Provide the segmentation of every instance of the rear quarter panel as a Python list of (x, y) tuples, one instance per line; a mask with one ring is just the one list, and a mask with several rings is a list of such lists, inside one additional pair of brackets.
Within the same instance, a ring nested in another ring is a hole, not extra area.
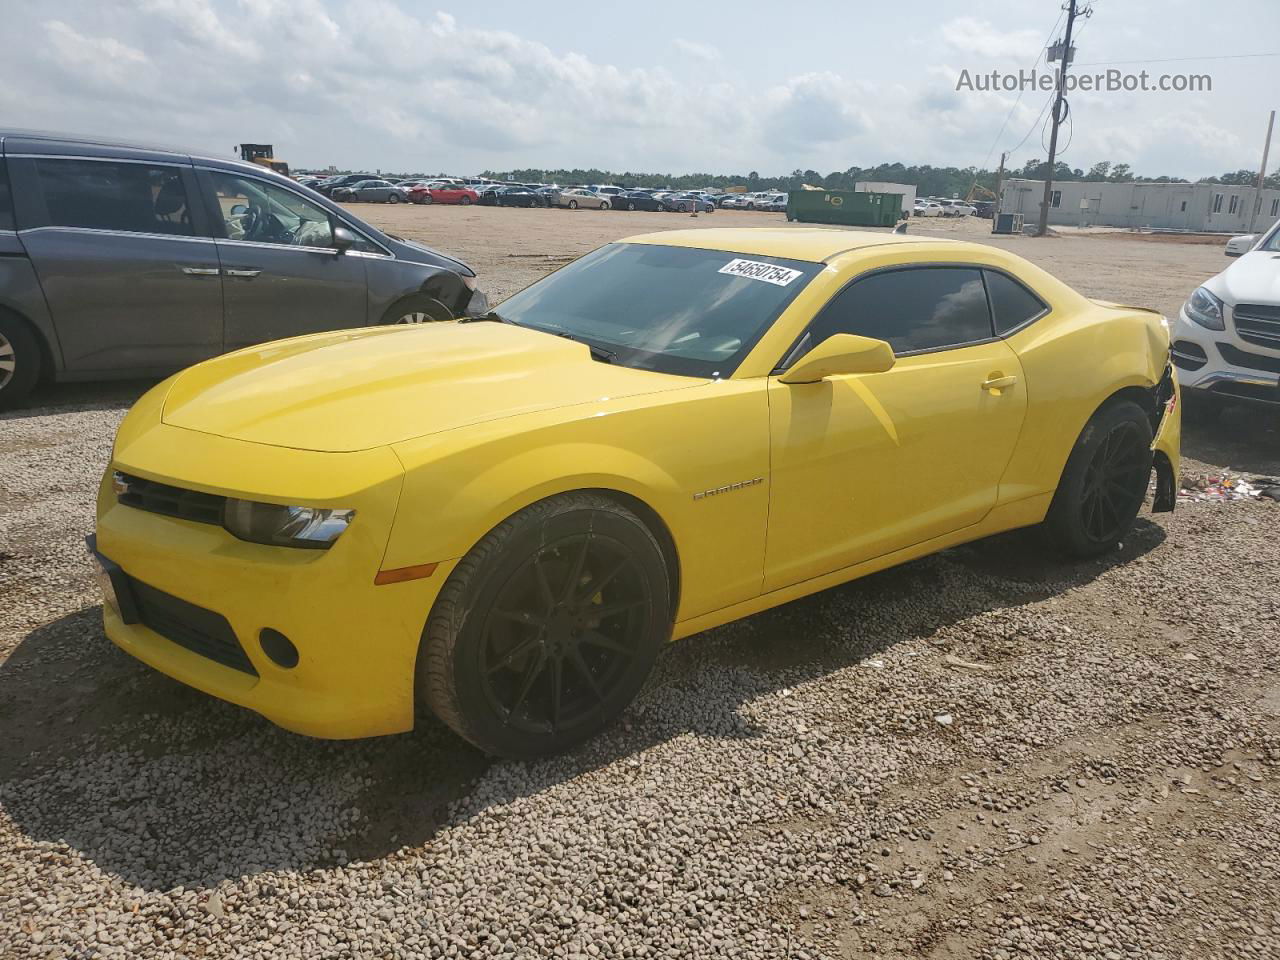
[(1070, 451), (1090, 417), (1108, 398), (1126, 387), (1152, 388), (1160, 381), (1168, 362), (1169, 338), (1158, 314), (1138, 309), (1100, 305), (1081, 298), (1079, 304), (1058, 309), (1007, 338), (1009, 345), (1018, 353), (1025, 374), (1028, 406), (1020, 441), (1000, 486), (1001, 503), (1055, 490)]
[(0, 306), (22, 317), (29, 323), (46, 346), (55, 373), (63, 367), (62, 353), (56, 330), (37, 276), (17, 234), (0, 231)]

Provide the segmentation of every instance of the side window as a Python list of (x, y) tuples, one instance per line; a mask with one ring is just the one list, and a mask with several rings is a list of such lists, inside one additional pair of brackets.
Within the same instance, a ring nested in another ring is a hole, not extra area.
[(15, 226), (12, 198), (7, 172), (6, 164), (3, 158), (0, 158), (0, 230), (13, 230)]
[(50, 225), (189, 236), (193, 234), (186, 193), (179, 168), (118, 161), (40, 158), (35, 161), (36, 175), (44, 198)]
[(223, 236), (231, 240), (308, 247), (332, 247), (332, 225), (327, 211), (293, 192), (255, 178), (209, 170), (208, 175), (213, 184)]
[(988, 270), (983, 272), (991, 305), (996, 333), (1002, 335), (1042, 315), (1048, 308), (1039, 298), (1019, 282), (1002, 273)]
[(888, 341), (897, 354), (924, 351), (989, 339), (993, 336), (989, 309), (980, 270), (973, 268), (930, 267), (895, 270), (870, 276), (855, 282), (840, 293), (824, 308), (812, 324), (808, 346), (815, 346), (835, 333), (850, 333)]

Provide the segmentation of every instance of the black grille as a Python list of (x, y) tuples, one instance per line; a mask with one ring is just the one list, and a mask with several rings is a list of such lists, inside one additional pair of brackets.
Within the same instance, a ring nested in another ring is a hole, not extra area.
[(1241, 339), (1259, 346), (1280, 350), (1280, 306), (1259, 304), (1239, 304), (1234, 309), (1233, 314), (1236, 330)]
[(185, 489), (134, 476), (117, 471), (114, 476), (118, 501), (122, 504), (139, 509), (172, 517), (204, 523), (222, 525), (225, 497)]
[(173, 596), (131, 577), (127, 577), (130, 591), (134, 599), (139, 619), (146, 626), (158, 634), (186, 649), (228, 667), (256, 676), (257, 672), (250, 661), (226, 618), (219, 614)]
[(1192, 341), (1178, 340), (1172, 344), (1171, 351), (1173, 362), (1177, 367), (1190, 371), (1198, 370), (1207, 363), (1207, 356), (1202, 348)]
[(1280, 373), (1280, 357), (1272, 357), (1255, 354), (1238, 348), (1230, 344), (1219, 343), (1218, 348), (1224, 359), (1229, 363), (1246, 368), (1274, 373)]

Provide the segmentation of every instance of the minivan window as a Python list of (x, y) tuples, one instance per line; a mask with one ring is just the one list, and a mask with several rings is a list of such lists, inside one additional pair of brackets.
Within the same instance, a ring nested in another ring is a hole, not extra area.
[(212, 181), (218, 206), (219, 220), (224, 236), (231, 240), (296, 246), (328, 248), (332, 246), (332, 226), (328, 211), (290, 191), (255, 178), (211, 171), (207, 174)]
[(193, 235), (187, 197), (179, 168), (122, 161), (38, 158), (34, 162), (50, 225), (157, 234)]
[(0, 157), (0, 230), (13, 230), (15, 226), (11, 193), (7, 174), (6, 163), (3, 157)]
[(812, 348), (836, 333), (849, 333), (887, 341), (898, 354), (932, 350), (990, 339), (993, 335), (989, 310), (980, 270), (973, 268), (931, 267), (895, 270), (874, 274), (856, 281), (834, 297), (813, 322), (806, 346)]

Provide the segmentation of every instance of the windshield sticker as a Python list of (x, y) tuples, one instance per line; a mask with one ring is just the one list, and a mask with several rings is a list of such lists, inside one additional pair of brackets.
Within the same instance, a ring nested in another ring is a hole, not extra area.
[(758, 280), (780, 286), (786, 286), (802, 275), (802, 271), (783, 267), (768, 263), (743, 259), (735, 259), (719, 269), (718, 273)]

